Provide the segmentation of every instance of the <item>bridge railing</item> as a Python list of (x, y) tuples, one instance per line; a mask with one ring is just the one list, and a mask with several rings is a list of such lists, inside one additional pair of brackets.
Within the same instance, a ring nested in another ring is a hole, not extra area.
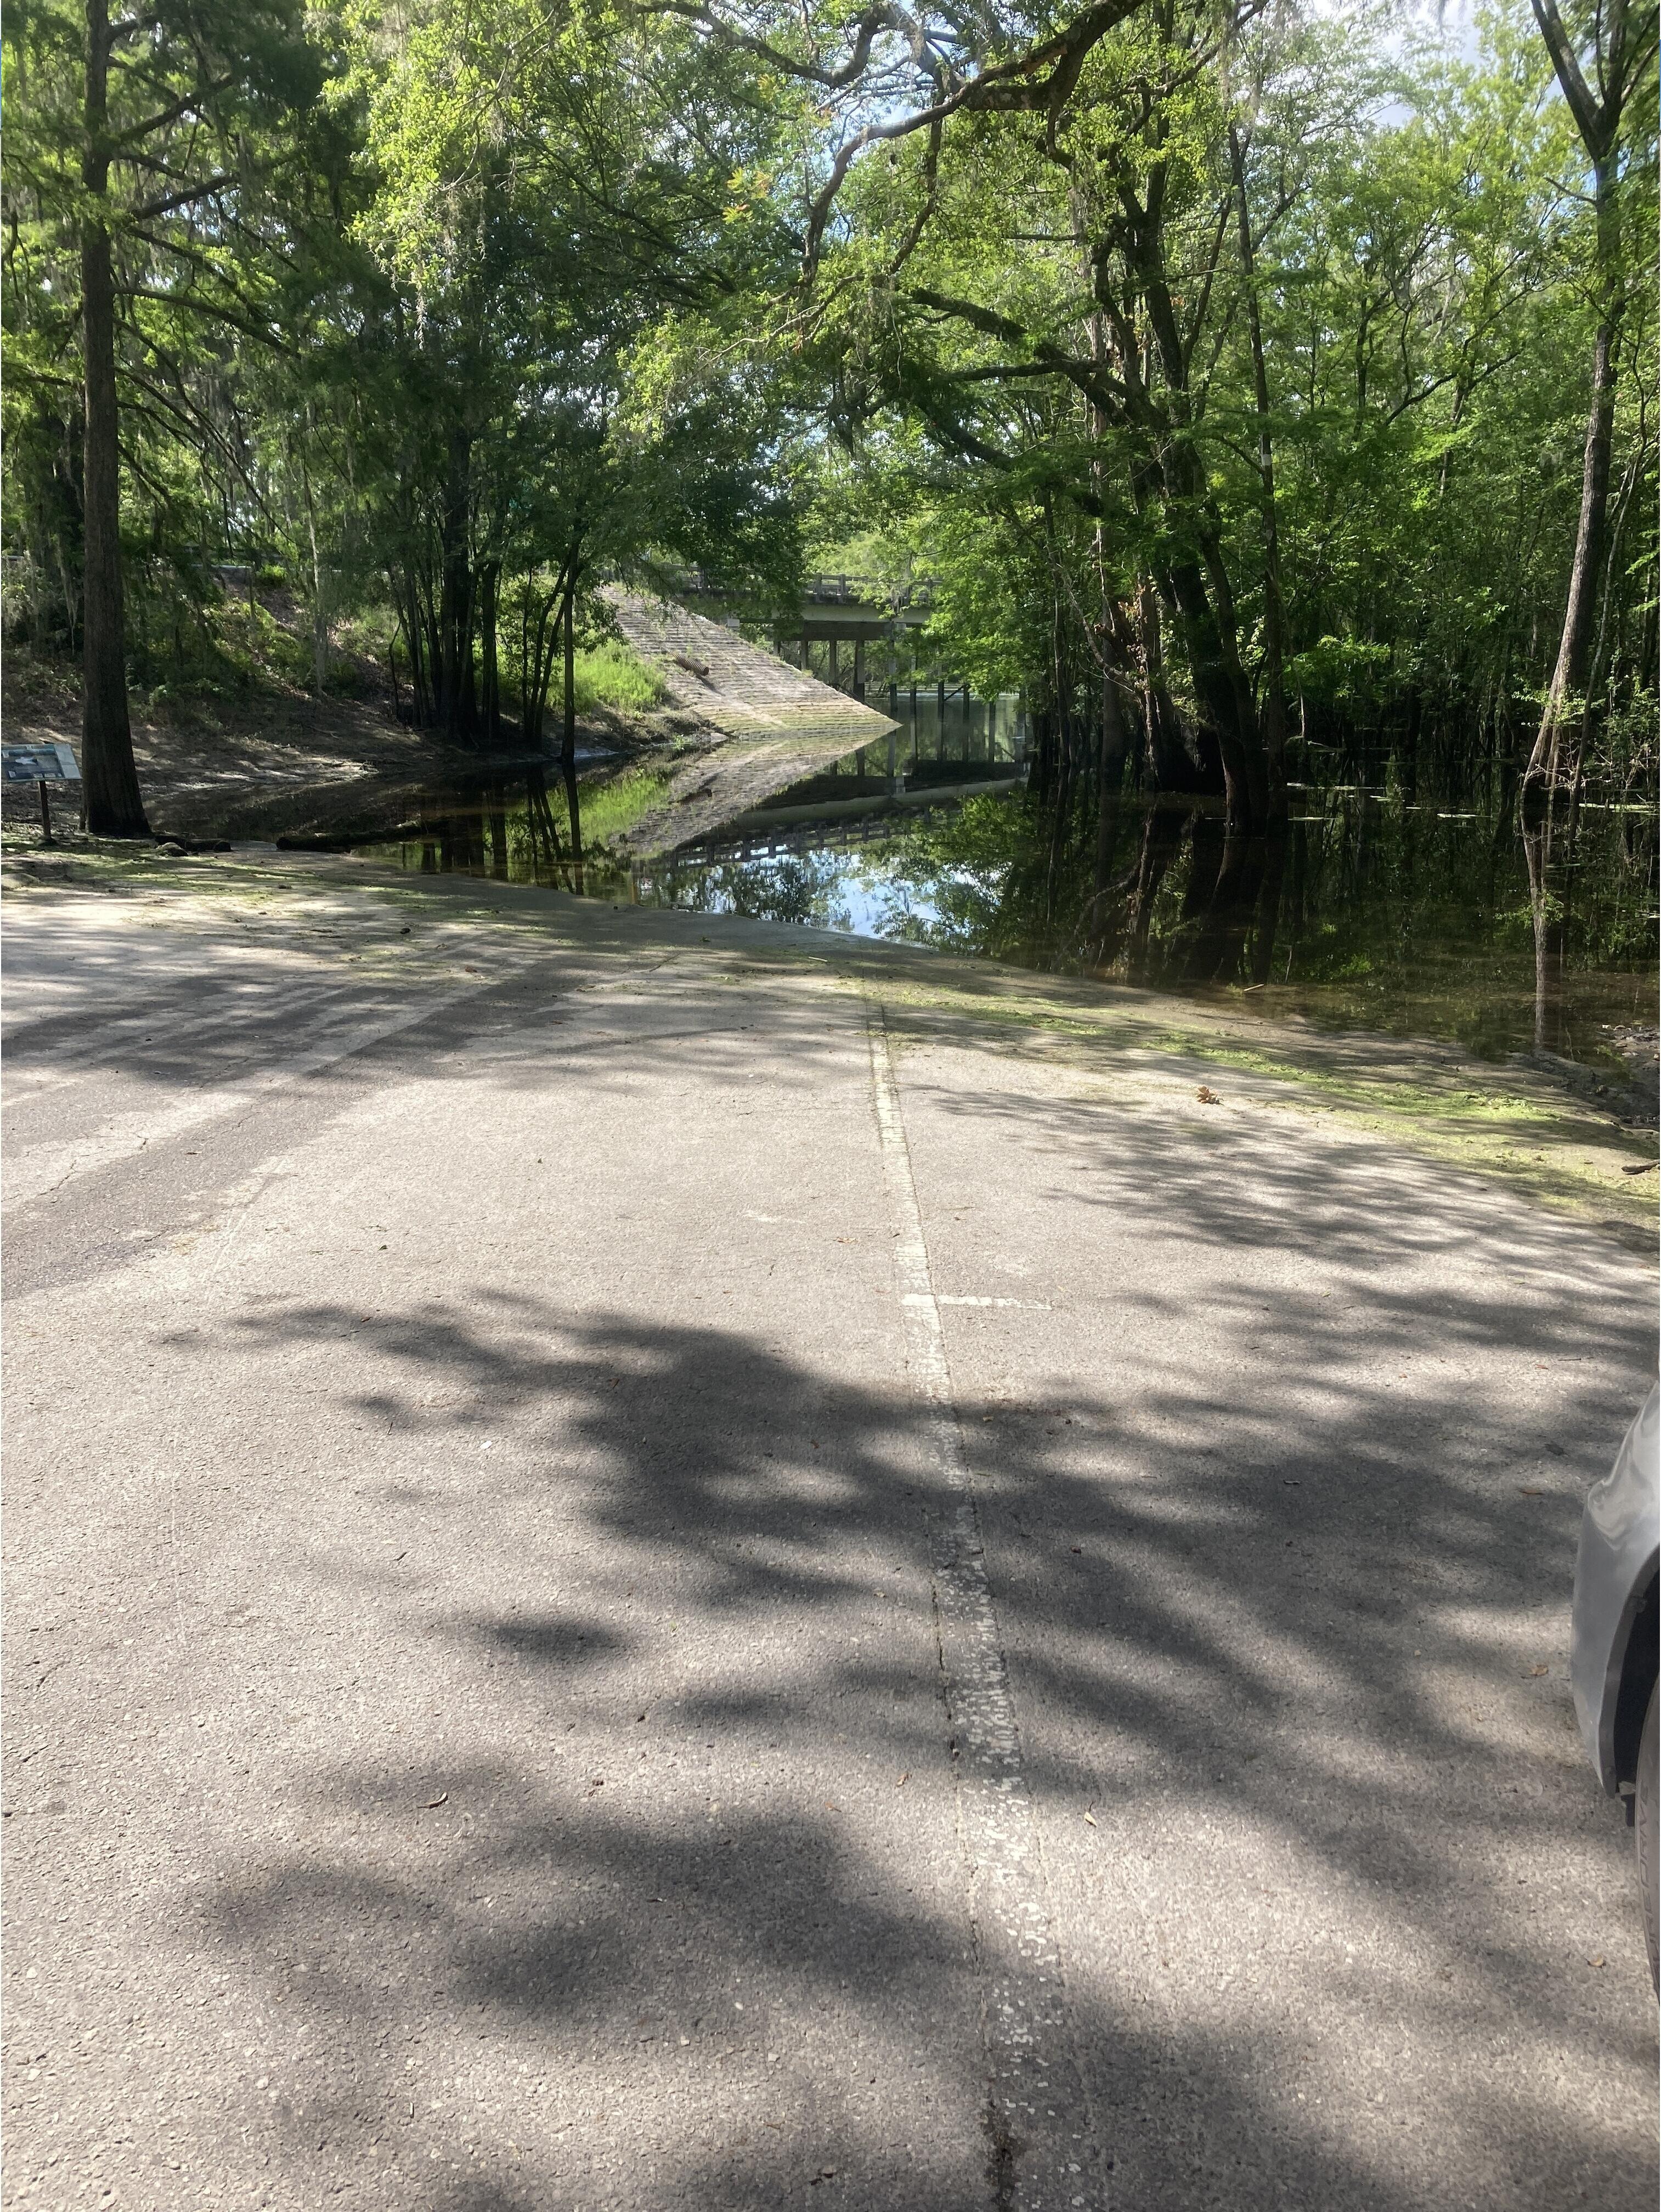
[[(803, 599), (806, 605), (919, 606), (932, 604), (932, 587), (924, 581), (912, 584), (897, 595), (887, 580), (864, 574), (821, 572), (804, 576)], [(671, 572), (665, 579), (685, 596), (714, 598), (728, 596), (723, 586), (700, 568)]]
[(872, 575), (821, 573), (805, 577), (803, 599), (811, 603), (876, 605), (920, 605), (932, 603), (932, 587), (925, 581), (912, 582), (896, 593), (888, 580)]

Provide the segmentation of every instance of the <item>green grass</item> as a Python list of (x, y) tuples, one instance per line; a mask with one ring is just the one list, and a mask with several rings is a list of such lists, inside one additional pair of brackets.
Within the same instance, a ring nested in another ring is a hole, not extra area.
[[(576, 706), (579, 713), (600, 707), (626, 713), (647, 711), (661, 704), (667, 693), (658, 675), (620, 641), (608, 638), (594, 647), (576, 652), (573, 673)], [(561, 680), (555, 670), (555, 690)]]
[(599, 786), (584, 785), (581, 794), (581, 824), (585, 845), (603, 844), (622, 836), (660, 801), (670, 781), (669, 775), (646, 769), (630, 769)]

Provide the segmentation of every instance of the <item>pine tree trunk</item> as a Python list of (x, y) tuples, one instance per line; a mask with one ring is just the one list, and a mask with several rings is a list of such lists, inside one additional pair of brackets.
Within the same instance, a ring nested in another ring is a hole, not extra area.
[[(108, 230), (94, 211), (83, 216), (81, 248), (85, 366), (82, 775), (86, 827), (93, 835), (137, 838), (149, 837), (133, 752), (126, 683), (124, 603), (119, 533), (119, 437), (115, 367), (115, 324), (112, 259)], [(106, 191), (106, 94), (109, 49), (107, 0), (87, 0), (86, 143), (82, 177), (95, 211)]]

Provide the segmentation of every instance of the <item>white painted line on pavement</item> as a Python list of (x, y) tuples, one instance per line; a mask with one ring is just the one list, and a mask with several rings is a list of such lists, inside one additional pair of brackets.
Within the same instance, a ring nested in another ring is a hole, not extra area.
[(935, 1295), (932, 1302), (940, 1307), (1011, 1308), (1038, 1311), (1050, 1311), (1053, 1310), (1049, 1302), (1024, 1299), (1012, 1297), (939, 1293)]
[(959, 1424), (885, 1021), (879, 1008), (868, 1020), (873, 1092), (894, 1248), (907, 1370), (923, 1407), (928, 1448), (948, 1504), (931, 1527), (935, 1607), (948, 1708), (956, 1737), (960, 1832), (968, 1865), (971, 1916), (988, 1991), (985, 2019), (997, 2202), (1014, 2212), (1096, 2212), (1106, 2203), (1100, 2153), (1071, 2041), (1063, 1969), (982, 1538), (973, 1481)]

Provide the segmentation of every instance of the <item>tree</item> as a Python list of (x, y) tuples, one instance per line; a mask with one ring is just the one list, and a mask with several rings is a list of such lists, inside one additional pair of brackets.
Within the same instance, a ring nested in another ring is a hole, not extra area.
[[(831, 420), (873, 482), (873, 519), (915, 502), (931, 522), (904, 542), (946, 544), (937, 517), (959, 503), (983, 516), (982, 559), (1007, 564), (1038, 712), (1036, 783), (1051, 788), (1050, 747), (1076, 781), (1125, 756), (1152, 781), (1179, 788), (1215, 775), (1242, 825), (1273, 820), (1283, 752), (1307, 774), (1382, 746), (1410, 782), (1422, 757), (1449, 778), (1503, 773), (1540, 653), (1569, 487), (1558, 464), (1582, 320), (1576, 198), (1563, 185), (1566, 111), (1549, 98), (1537, 37), (1516, 11), (1486, 18), (1486, 51), (1470, 63), (1427, 36), (1395, 55), (1369, 45), (1365, 25), (1165, 13), (1151, 3), (1104, 37), (1040, 134), (997, 113), (949, 122), (939, 143), (864, 164), (849, 179), (815, 293)], [(1643, 606), (1654, 534), (1636, 488), (1653, 471), (1654, 430), (1641, 410), (1616, 440), (1624, 552), (1604, 559), (1603, 681), (1653, 696), (1628, 617)], [(1625, 344), (1640, 359), (1654, 345), (1635, 223), (1627, 227)]]
[(124, 426), (136, 383), (187, 433), (197, 434), (181, 364), (225, 331), (270, 343), (275, 336), (262, 296), (280, 255), (268, 192), (286, 121), (304, 110), (318, 82), (318, 59), (304, 40), (296, 0), (162, 0), (112, 19), (107, 0), (87, 0), (79, 22), (62, 0), (30, 0), (9, 14), (5, 34), (30, 89), (21, 128), (9, 136), (6, 189), (14, 234), (26, 222), (36, 256), (78, 293), (79, 375), (71, 368), (70, 319), (54, 316), (45, 346), (24, 349), (23, 377), (43, 392), (77, 384), (82, 434), (80, 580), (84, 799), (88, 827), (100, 835), (149, 835), (134, 761), (128, 705), (122, 511)]
[[(1593, 228), (1591, 285), (1597, 320), (1578, 524), (1560, 642), (1525, 778), (1525, 786), (1554, 785), (1561, 779), (1565, 735), (1577, 719), (1584, 730), (1596, 606), (1603, 573), (1619, 333), (1627, 303), (1629, 278), (1621, 240), (1622, 166), (1638, 154), (1623, 138), (1639, 86), (1652, 88), (1657, 52), (1657, 21), (1652, 9), (1634, 14), (1626, 0), (1597, 6), (1578, 41), (1567, 28), (1555, 0), (1531, 0), (1553, 68), (1591, 170)], [(1589, 55), (1590, 82), (1576, 46)], [(1573, 772), (1578, 774), (1579, 747), (1575, 744)]]
[(439, 8), (412, 33), (366, 7), (355, 14), (350, 91), (363, 102), (374, 189), (358, 224), (392, 292), (379, 343), (403, 368), (385, 380), (381, 449), (389, 416), (403, 433), (382, 486), (383, 538), (421, 714), (463, 742), (494, 738), (499, 690), (498, 607), (516, 597), (521, 609), (521, 719), (538, 730), (556, 658), (565, 661), (561, 759), (578, 841), (573, 663), (582, 602), (593, 578), (631, 574), (668, 556), (775, 580), (794, 560), (793, 502), (779, 476), (776, 410), (722, 317), (724, 304), (749, 296), (758, 261), (778, 267), (787, 246), (764, 190), (752, 190), (759, 122), (743, 82), (749, 64), (704, 48), (677, 22), (640, 27), (599, 6), (499, 0), (488, 7)]

